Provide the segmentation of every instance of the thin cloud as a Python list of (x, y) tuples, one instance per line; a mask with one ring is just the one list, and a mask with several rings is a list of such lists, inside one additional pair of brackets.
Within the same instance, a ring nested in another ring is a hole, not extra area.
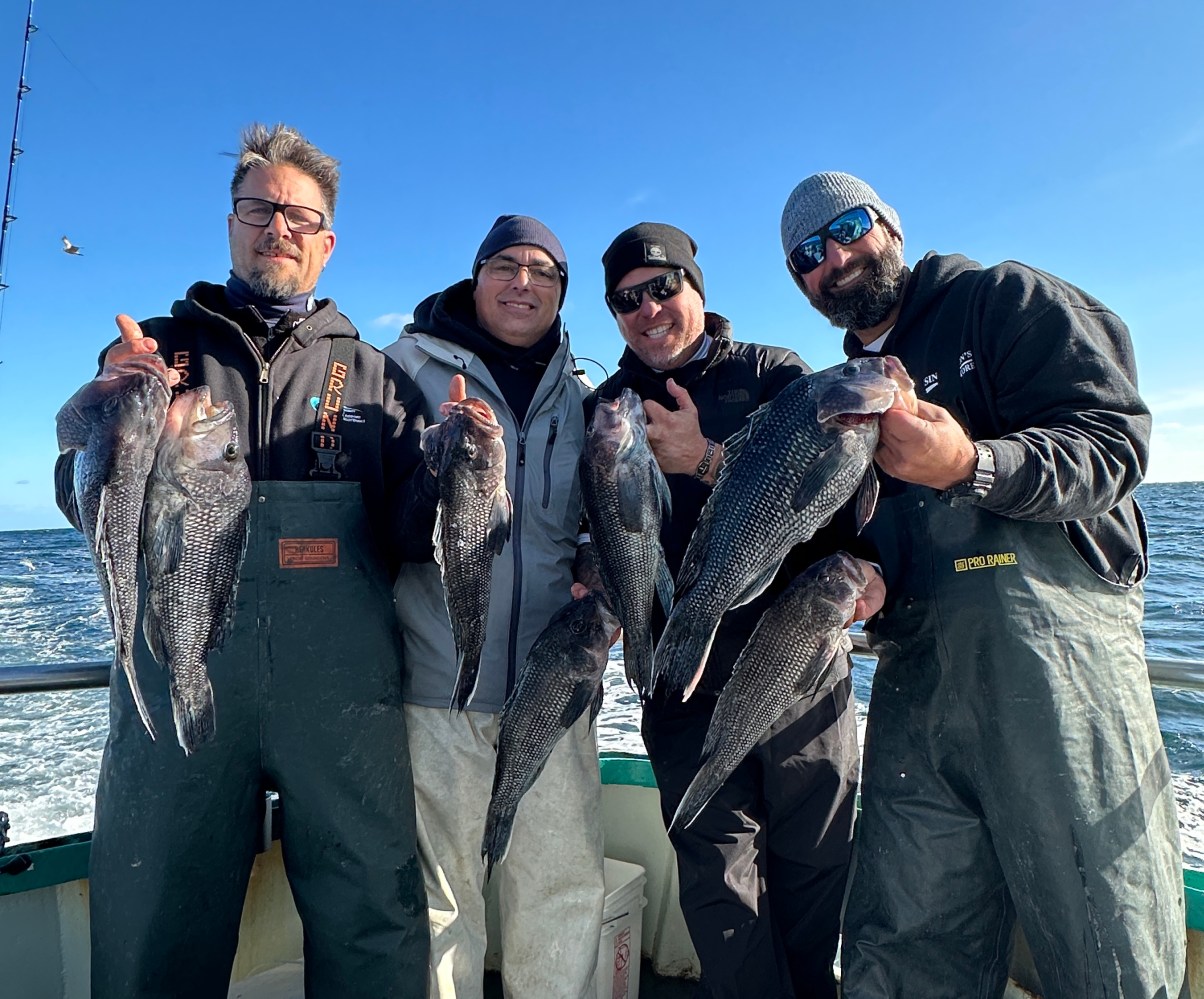
[(637, 192), (628, 198), (625, 203), (626, 207), (635, 207), (648, 201), (652, 195), (652, 191), (644, 189)]
[(385, 327), (399, 330), (414, 320), (414, 313), (388, 313), (371, 320), (371, 325), (378, 327)]
[(20, 486), (29, 485), (31, 482), (31, 480), (25, 479), (23, 480), (16, 480), (14, 484)]
[(1158, 393), (1147, 398), (1147, 402), (1156, 417), (1166, 413), (1187, 411), (1197, 409), (1204, 409), (1204, 388), (1194, 388), (1175, 389)]

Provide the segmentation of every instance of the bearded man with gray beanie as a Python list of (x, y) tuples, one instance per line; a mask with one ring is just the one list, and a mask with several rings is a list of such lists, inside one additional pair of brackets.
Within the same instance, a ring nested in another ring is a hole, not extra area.
[[(449, 711), (457, 670), (457, 657), (439, 568), (429, 544), (438, 494), (435, 475), (425, 476), (429, 519), (410, 528), (426, 534), (425, 558), (403, 564), (394, 589), (406, 664), (403, 692), (414, 774), (420, 860), (426, 884), (432, 942), (429, 990), (432, 999), (473, 999), (482, 995), (487, 938), (481, 847), (497, 757), (500, 711), (535, 640), (557, 610), (570, 599), (582, 505), (577, 466), (584, 440), (583, 401), (589, 388), (578, 377), (560, 314), (567, 287), (568, 265), (561, 243), (546, 225), (529, 216), (503, 215), (491, 227), (473, 258), (471, 276), (422, 301), (397, 342), (385, 350), (418, 384), (429, 424), (467, 395), (488, 402), (502, 428), (506, 452), (506, 486), (512, 501), (510, 538), (493, 561), (486, 629), (476, 690), (465, 711)], [(508, 854), (493, 872), (499, 905), (502, 984), (506, 995), (518, 999), (582, 999), (592, 997), (604, 898), (600, 782), (595, 731), (587, 714), (561, 738), (518, 811)]]
[(876, 460), (883, 474), (879, 507), (854, 550), (881, 565), (887, 599), (865, 628), (878, 657), (865, 742), (861, 810), (844, 928), (842, 989), (846, 999), (998, 997), (1006, 984), (1015, 921), (1024, 930), (1045, 999), (1129, 996), (1185, 997), (1185, 913), (1175, 801), (1143, 657), (1142, 583), (1148, 567), (1145, 524), (1133, 496), (1149, 457), (1150, 414), (1138, 394), (1132, 344), (1124, 323), (1103, 304), (1065, 281), (1011, 260), (988, 268), (959, 255), (926, 254), (912, 269), (904, 264), (900, 217), (868, 184), (845, 173), (818, 173), (801, 182), (787, 200), (780, 229), (789, 272), (814, 307), (843, 329), (846, 355), (895, 354), (917, 382), (918, 410), (884, 413)]
[[(837, 663), (818, 691), (795, 702), (777, 719), (689, 827), (671, 833), (679, 874), (681, 907), (702, 968), (701, 997), (836, 997), (834, 962), (850, 852), (858, 762), (854, 701), (847, 657)], [(704, 308), (704, 287), (693, 238), (664, 223), (640, 223), (617, 236), (603, 255), (607, 303), (627, 344), (616, 374), (600, 385), (588, 408), (629, 388), (642, 398), (648, 421), (648, 440), (670, 488), (672, 513), (661, 526), (661, 541), (670, 571), (676, 573), (724, 459), (722, 442), (738, 431), (754, 411), (809, 369), (792, 350), (734, 341), (728, 319)], [(644, 705), (641, 728), (659, 790), (666, 828), (695, 773), (718, 695), (763, 611), (826, 543), (820, 538), (795, 550), (766, 593), (722, 617), (699, 688), (687, 703), (658, 690)], [(651, 626), (655, 639), (664, 631), (665, 615), (656, 603)]]

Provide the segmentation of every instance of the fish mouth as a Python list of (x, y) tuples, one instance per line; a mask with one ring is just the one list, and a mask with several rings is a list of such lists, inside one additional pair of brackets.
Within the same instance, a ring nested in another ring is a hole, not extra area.
[(493, 436), (500, 436), (502, 432), (494, 411), (490, 405), (483, 400), (473, 397), (469, 397), (456, 404), (448, 416), (458, 414), (467, 417), (479, 426), (481, 430)]
[(202, 385), (180, 394), (173, 403), (169, 411), (165, 432), (170, 428), (179, 433), (186, 429), (190, 436), (201, 436), (209, 433), (234, 419), (235, 413), (232, 403), (228, 401), (213, 404), (209, 387)]
[(141, 373), (152, 376), (169, 392), (168, 369), (164, 360), (157, 352), (130, 356), (112, 365), (105, 365), (98, 378), (104, 380), (116, 379), (137, 373)]
[(816, 420), (825, 426), (857, 427), (873, 422), (907, 393), (914, 389), (914, 383), (899, 360), (890, 354), (879, 357), (865, 358), (851, 363), (856, 369), (825, 390), (817, 401)]

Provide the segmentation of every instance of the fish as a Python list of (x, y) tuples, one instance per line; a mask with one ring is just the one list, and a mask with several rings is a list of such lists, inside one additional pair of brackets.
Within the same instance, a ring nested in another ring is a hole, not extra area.
[(853, 647), (845, 629), (853, 618), (855, 605), (868, 584), (860, 563), (842, 551), (813, 564), (793, 580), (762, 615), (718, 697), (708, 728), (697, 771), (675, 813), (669, 829), (678, 831), (690, 825), (776, 719), (796, 701), (817, 691), (838, 659)]
[(230, 402), (212, 403), (208, 386), (199, 386), (178, 395), (170, 406), (147, 486), (142, 532), (142, 551), (148, 587), (143, 622), (143, 634), (154, 659), (166, 668), (177, 740), (187, 756), (214, 737), (216, 729), (214, 697), (207, 669), (209, 653), (222, 647), (233, 626), (237, 585), (247, 545), (252, 482), (240, 441), (234, 408)]
[(622, 625), (625, 672), (628, 682), (643, 697), (650, 695), (653, 658), (651, 619), (654, 599), (659, 599), (667, 617), (672, 607), (673, 581), (660, 541), (661, 524), (672, 512), (667, 482), (648, 444), (646, 422), (641, 400), (627, 387), (615, 401), (599, 399), (586, 438), (580, 461), (582, 492), (593, 544), (598, 552), (603, 587)]
[(518, 804), (539, 776), (558, 741), (588, 709), (592, 726), (602, 705), (602, 678), (606, 667), (610, 642), (620, 622), (602, 593), (592, 592), (561, 607), (536, 639), (500, 714), (495, 773), (482, 842), (482, 854), (487, 878), (507, 854)]
[(900, 361), (890, 355), (855, 359), (796, 379), (773, 399), (752, 413), (744, 427), (724, 443), (724, 462), (687, 547), (677, 575), (673, 609), (655, 652), (653, 684), (688, 699), (700, 681), (719, 621), (726, 612), (757, 597), (770, 584), (790, 549), (814, 535), (854, 494), (857, 531), (870, 520), (877, 502), (878, 482), (873, 466), (881, 413), (899, 403), (915, 387)]
[(102, 592), (115, 643), (113, 670), (123, 671), (141, 721), (152, 739), (157, 735), (135, 673), (133, 652), (138, 605), (138, 579), (139, 529), (147, 483), (170, 400), (168, 369), (159, 353), (143, 353), (104, 365), (100, 373), (76, 392), (60, 409), (55, 419), (59, 452), (75, 451), (73, 473), (76, 520), (84, 534)]
[(441, 572), (457, 656), (457, 674), (450, 709), (463, 711), (475, 693), (488, 618), (493, 561), (510, 537), (513, 504), (506, 486), (506, 451), (501, 428), (491, 407), (481, 399), (467, 398), (455, 404), (442, 422), (423, 431), (421, 445), (427, 467), (437, 475), (439, 497), (433, 538), (435, 558)]

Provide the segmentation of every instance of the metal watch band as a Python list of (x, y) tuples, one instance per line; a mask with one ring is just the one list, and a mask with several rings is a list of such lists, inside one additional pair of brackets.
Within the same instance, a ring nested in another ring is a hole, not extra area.
[(716, 448), (716, 442), (707, 437), (705, 453), (695, 472), (694, 478), (699, 479), (703, 479), (708, 472), (711, 466)]

